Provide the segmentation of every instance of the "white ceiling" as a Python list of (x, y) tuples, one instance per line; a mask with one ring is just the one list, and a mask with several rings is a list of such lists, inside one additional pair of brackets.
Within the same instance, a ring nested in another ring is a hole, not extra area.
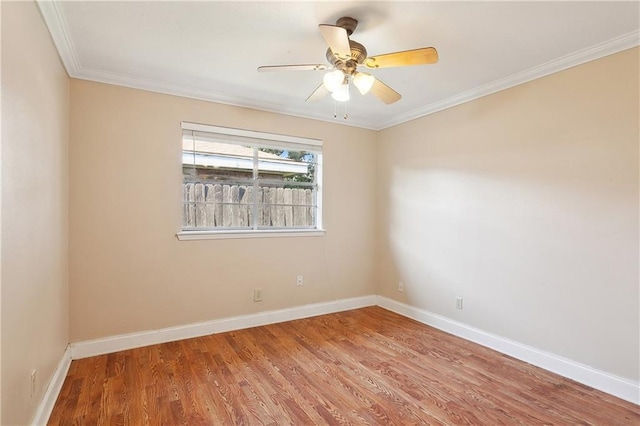
[[(242, 2), (147, 2), (41, 1), (39, 5), (70, 76), (78, 78), (296, 115), (373, 129), (380, 129), (412, 119), (603, 56), (639, 45), (640, 2), (632, 2), (341, 2)], [(323, 71), (311, 71), (258, 73), (257, 66), (305, 63), (325, 63), (326, 45), (316, 25), (323, 23), (334, 24), (340, 16), (352, 16), (360, 22), (351, 38), (365, 45), (370, 56), (391, 52), (431, 46), (437, 47), (440, 59), (437, 64), (375, 70), (370, 72), (404, 96), (399, 102), (387, 106), (371, 95), (362, 96), (352, 89), (352, 100), (347, 103), (349, 117), (346, 121), (341, 117), (344, 105), (338, 104), (340, 115), (334, 119), (334, 102), (329, 96), (318, 103), (305, 103), (305, 99), (321, 83)]]

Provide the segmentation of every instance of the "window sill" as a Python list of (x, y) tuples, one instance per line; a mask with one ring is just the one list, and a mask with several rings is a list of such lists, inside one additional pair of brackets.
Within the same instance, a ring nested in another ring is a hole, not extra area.
[(308, 237), (323, 236), (326, 232), (325, 230), (311, 229), (312, 230), (297, 229), (295, 230), (262, 230), (256, 231), (252, 230), (214, 231), (181, 231), (176, 234), (177, 238), (182, 241), (195, 240), (226, 239), (261, 238), (296, 237)]

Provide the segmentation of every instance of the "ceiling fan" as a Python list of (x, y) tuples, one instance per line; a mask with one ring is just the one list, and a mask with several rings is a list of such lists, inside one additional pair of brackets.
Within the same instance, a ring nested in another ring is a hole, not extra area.
[(319, 28), (325, 40), (329, 47), (326, 53), (326, 58), (330, 65), (322, 64), (306, 64), (262, 66), (258, 67), (258, 71), (294, 71), (305, 70), (318, 71), (331, 70), (324, 75), (323, 82), (305, 101), (309, 102), (318, 101), (330, 93), (336, 101), (349, 101), (349, 82), (351, 81), (362, 95), (369, 92), (387, 104), (391, 104), (401, 99), (401, 95), (372, 75), (367, 73), (358, 71), (358, 67), (363, 66), (372, 69), (436, 63), (438, 59), (438, 54), (435, 48), (429, 47), (368, 57), (365, 46), (349, 38), (356, 28), (358, 23), (356, 19), (349, 17), (343, 17), (337, 20), (336, 25), (319, 24)]

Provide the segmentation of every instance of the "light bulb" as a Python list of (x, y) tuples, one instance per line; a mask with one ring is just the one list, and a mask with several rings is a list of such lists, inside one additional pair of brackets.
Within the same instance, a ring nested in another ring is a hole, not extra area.
[(336, 100), (336, 101), (345, 102), (349, 100), (350, 98), (348, 81), (347, 83), (339, 85), (339, 86), (332, 94), (332, 98)]
[(369, 74), (361, 72), (358, 72), (353, 78), (353, 82), (361, 94), (364, 95), (370, 90), (375, 81), (375, 77)]
[(325, 74), (323, 78), (323, 83), (326, 89), (333, 92), (339, 88), (342, 84), (344, 79), (344, 75), (342, 71), (338, 70), (334, 70)]

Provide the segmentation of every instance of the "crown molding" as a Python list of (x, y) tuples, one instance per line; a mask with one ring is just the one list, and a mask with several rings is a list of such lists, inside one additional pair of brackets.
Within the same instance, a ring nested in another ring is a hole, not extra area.
[(69, 75), (73, 77), (78, 72), (80, 68), (79, 62), (75, 52), (75, 48), (67, 28), (66, 22), (62, 13), (59, 2), (53, 1), (37, 0), (37, 4), (48, 28), (61, 59)]
[(509, 76), (430, 104), (397, 116), (385, 122), (376, 130), (380, 130), (397, 125), (453, 107), (527, 82), (616, 53), (635, 47), (640, 45), (640, 29), (575, 52), (540, 65)]
[(540, 65), (441, 100), (401, 114), (381, 123), (372, 124), (354, 117), (349, 122), (336, 120), (320, 114), (301, 114), (297, 105), (288, 107), (278, 103), (258, 102), (254, 99), (231, 97), (202, 89), (161, 81), (154, 81), (138, 77), (92, 69), (82, 67), (79, 61), (58, 1), (36, 0), (64, 65), (70, 77), (154, 92), (184, 97), (211, 102), (281, 114), (378, 131), (438, 112), (557, 72), (635, 47), (640, 45), (640, 30), (631, 32)]
[(342, 122), (322, 114), (301, 114), (296, 106), (286, 107), (276, 103), (258, 102), (252, 99), (231, 97), (207, 90), (161, 81), (145, 79), (144, 78), (83, 67), (78, 59), (59, 1), (53, 0), (36, 0), (39, 8), (63, 63), (70, 77), (158, 93), (172, 95), (245, 108), (250, 108), (263, 111), (322, 121), (334, 124), (344, 125), (372, 130), (378, 130), (364, 121), (353, 118), (348, 122)]
[(267, 112), (327, 122), (334, 124), (343, 125), (373, 130), (380, 130), (363, 121), (350, 117), (349, 122), (339, 121), (332, 117), (325, 114), (301, 114), (299, 105), (284, 106), (280, 103), (263, 102), (248, 98), (232, 97), (208, 90), (162, 81), (145, 79), (140, 77), (87, 68), (83, 68), (74, 72), (68, 71), (71, 78), (86, 80), (136, 89), (157, 93), (171, 95), (244, 108), (249, 108)]

